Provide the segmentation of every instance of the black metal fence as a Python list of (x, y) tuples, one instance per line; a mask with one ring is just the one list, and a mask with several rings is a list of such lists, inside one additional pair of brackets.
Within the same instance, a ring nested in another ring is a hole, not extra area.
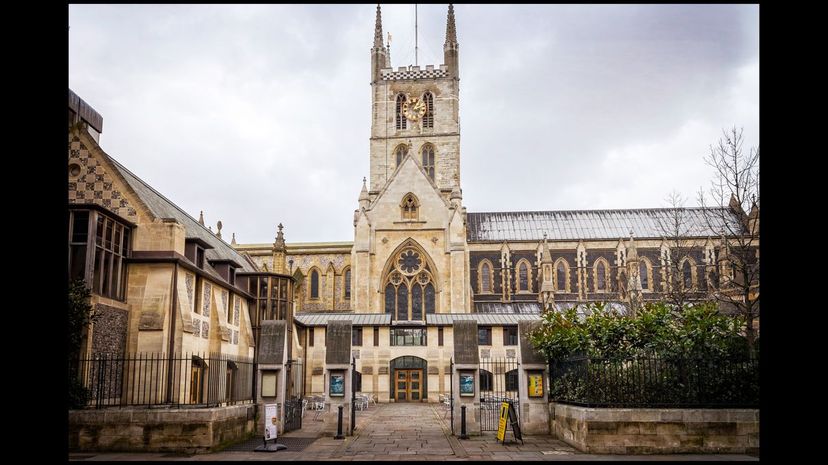
[(759, 359), (691, 358), (673, 358), (652, 356), (627, 359), (604, 359), (584, 357), (575, 357), (560, 361), (550, 361), (550, 384), (549, 397), (551, 401), (591, 407), (649, 407), (744, 408), (759, 408)]
[(513, 402), (518, 413), (519, 385), (519, 364), (515, 358), (509, 359), (481, 359), (479, 363), (480, 418), (481, 431), (498, 431), (500, 408), (503, 402)]
[(139, 353), (130, 355), (96, 354), (90, 357), (71, 361), (70, 372), (87, 390), (88, 398), (87, 407), (94, 408), (136, 406), (181, 406), (210, 407), (253, 402), (254, 363), (252, 359), (218, 354), (183, 354)]

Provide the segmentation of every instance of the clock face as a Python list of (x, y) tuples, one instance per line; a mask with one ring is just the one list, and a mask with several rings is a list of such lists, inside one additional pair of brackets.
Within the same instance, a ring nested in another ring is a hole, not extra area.
[(418, 120), (425, 115), (426, 111), (426, 107), (424, 102), (420, 99), (416, 97), (409, 97), (407, 101), (403, 104), (403, 108), (402, 108), (404, 116), (409, 120), (414, 121)]

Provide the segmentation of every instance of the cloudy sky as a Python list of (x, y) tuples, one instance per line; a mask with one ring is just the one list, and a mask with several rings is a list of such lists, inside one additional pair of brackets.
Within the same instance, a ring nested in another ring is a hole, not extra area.
[[(352, 220), (362, 182), (369, 169), (370, 99), (370, 60), (375, 14), (374, 5), (69, 5), (69, 87), (104, 116), (103, 149), (196, 218), (202, 209), (209, 225), (221, 219), (225, 239), (235, 232), (240, 243), (272, 243), (276, 224), (283, 222), (288, 242), (353, 240)], [(462, 188), (468, 212), (495, 211), (663, 207), (668, 193), (676, 189), (695, 207), (695, 194), (713, 175), (702, 159), (725, 127), (744, 127), (745, 147), (759, 144), (759, 7), (755, 5), (459, 5), (455, 7), (460, 48)], [(392, 32), (392, 67), (414, 64), (414, 5), (388, 5), (382, 7), (384, 32)], [(419, 65), (443, 63), (446, 5), (419, 5)]]

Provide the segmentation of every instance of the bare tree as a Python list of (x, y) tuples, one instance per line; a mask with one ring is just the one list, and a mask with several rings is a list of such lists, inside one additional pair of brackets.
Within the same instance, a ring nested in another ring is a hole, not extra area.
[[(698, 295), (698, 285), (694, 285), (693, 277), (697, 272), (697, 267), (691, 253), (695, 242), (691, 239), (692, 217), (684, 205), (686, 200), (678, 191), (673, 191), (664, 199), (668, 206), (666, 214), (658, 219), (658, 229), (669, 252), (669, 257), (665, 257), (663, 270), (666, 276), (664, 293), (665, 299), (680, 311), (684, 305)], [(695, 282), (700, 284), (701, 278), (697, 276)]]
[(717, 273), (712, 281), (719, 286), (712, 293), (723, 309), (732, 311), (742, 317), (749, 346), (753, 348), (758, 329), (759, 315), (760, 279), (759, 240), (759, 147), (751, 147), (746, 153), (743, 149), (743, 129), (723, 130), (723, 136), (716, 145), (710, 147), (710, 154), (703, 160), (716, 171), (709, 190), (699, 190), (699, 203), (703, 208), (704, 216), (708, 226), (721, 234), (721, 243), (716, 251)]

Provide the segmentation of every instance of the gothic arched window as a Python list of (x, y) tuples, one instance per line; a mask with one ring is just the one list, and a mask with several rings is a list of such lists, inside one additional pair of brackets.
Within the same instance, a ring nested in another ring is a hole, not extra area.
[(395, 116), (396, 124), (396, 129), (407, 129), (407, 121), (403, 113), (403, 105), (406, 101), (406, 97), (402, 94), (398, 94), (396, 98), (396, 111)]
[(563, 259), (559, 259), (556, 265), (555, 286), (556, 291), (565, 292), (567, 288), (568, 266)]
[(649, 268), (650, 268), (649, 264), (645, 259), (641, 259), (639, 266), (639, 271), (641, 286), (642, 290), (650, 290), (649, 281)]
[(531, 279), (531, 274), (527, 260), (521, 260), (518, 265), (518, 283), (517, 290), (525, 292), (531, 292), (531, 287), (530, 283)]
[(402, 220), (418, 220), (418, 208), (419, 204), (416, 197), (413, 194), (409, 193), (403, 199), (401, 206)]
[(607, 268), (604, 261), (599, 261), (595, 266), (595, 291), (607, 291), (607, 278), (606, 274)]
[(414, 247), (406, 247), (391, 258), (391, 268), (384, 280), (385, 284), (385, 312), (392, 315), (393, 319), (423, 321), (426, 314), (434, 314), (436, 298), (434, 280), (431, 269), (423, 253)]
[(395, 150), (396, 167), (397, 166), (399, 166), (402, 162), (403, 159), (408, 152), (408, 147), (403, 144), (398, 146)]
[(434, 147), (430, 144), (425, 144), (422, 149), (422, 164), (423, 168), (432, 180), (436, 179), (435, 178), (435, 164)]
[(488, 260), (484, 260), (480, 265), (480, 272), (479, 293), (491, 293), (493, 285), (492, 272), (492, 268)]
[(319, 299), (319, 273), (314, 269), (311, 273), (310, 278), (310, 282), (311, 292), (310, 297), (313, 299)]
[(343, 289), (344, 299), (349, 300), (351, 297), (351, 269), (347, 268), (344, 273), (343, 282)]
[(423, 128), (433, 128), (434, 122), (433, 111), (434, 113), (433, 99), (433, 95), (428, 91), (423, 94), (423, 101), (426, 107), (426, 112), (422, 119), (423, 123)]

